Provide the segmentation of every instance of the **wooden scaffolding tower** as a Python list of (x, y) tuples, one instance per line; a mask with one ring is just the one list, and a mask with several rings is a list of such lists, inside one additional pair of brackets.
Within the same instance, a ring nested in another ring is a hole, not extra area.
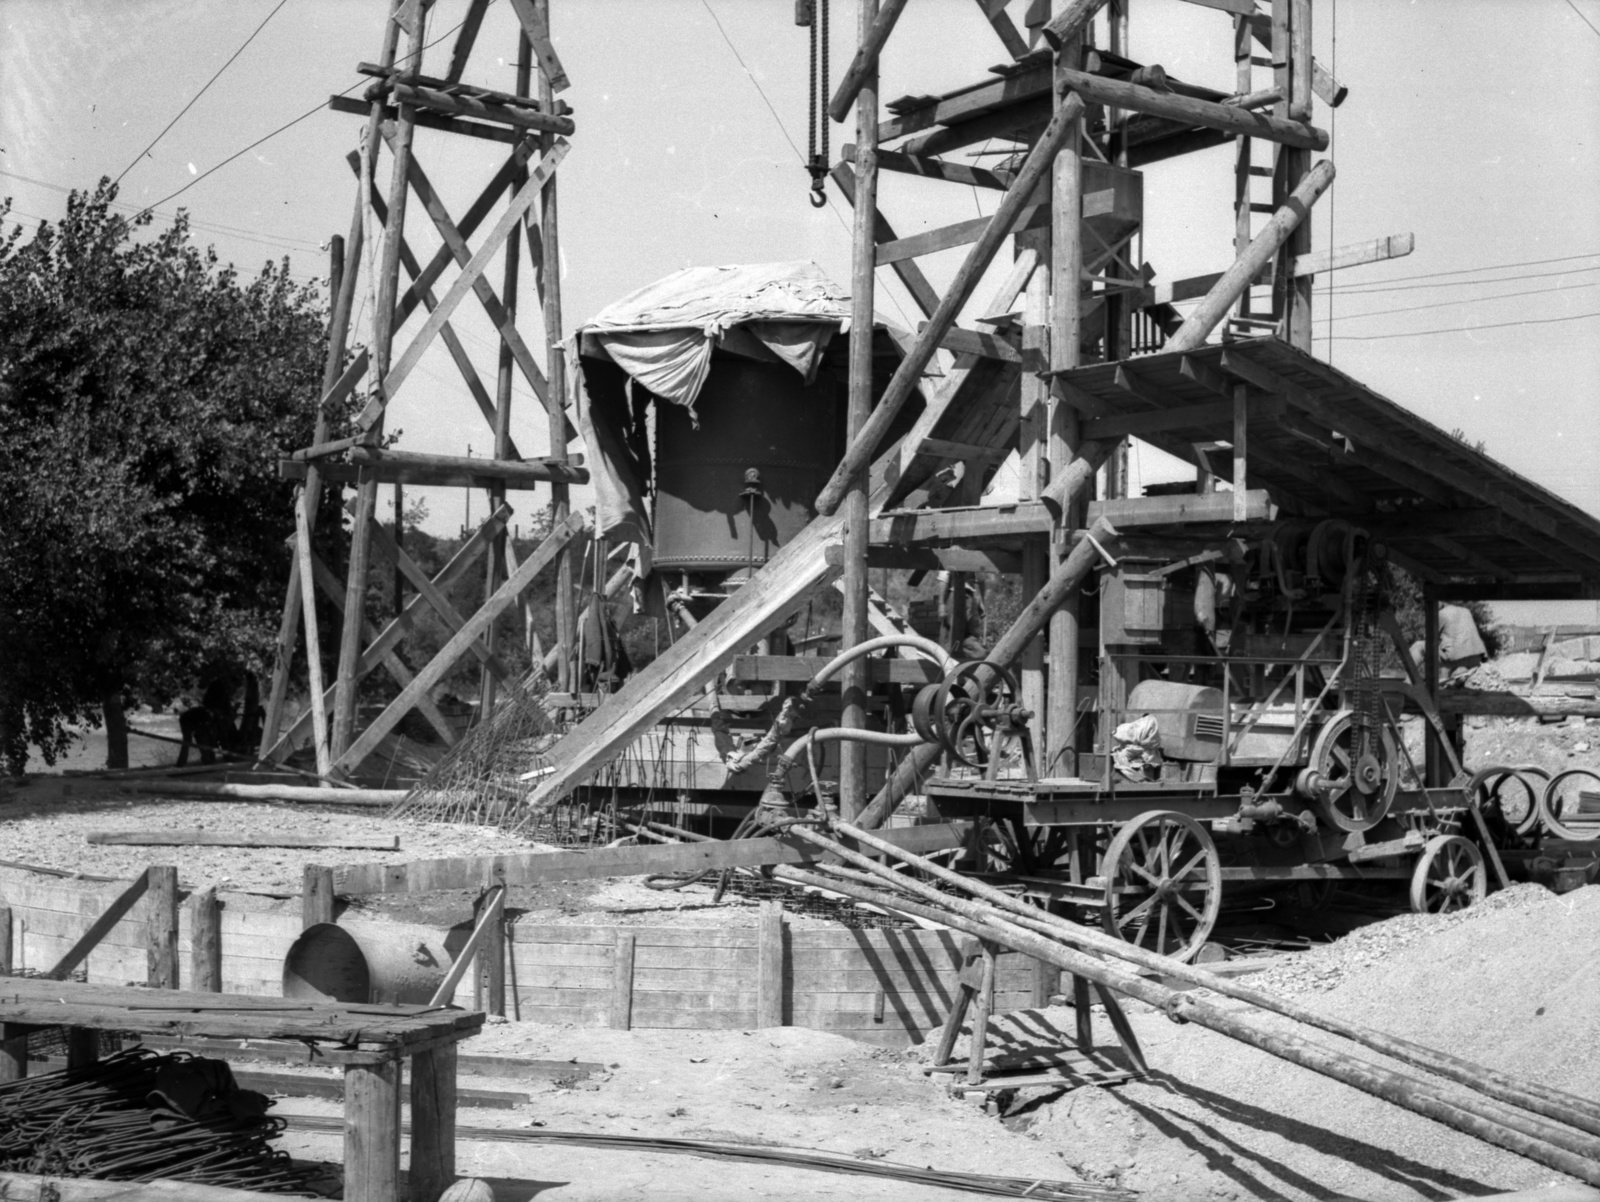
[[(259, 758), (280, 762), (311, 733), (319, 775), (334, 778), (353, 774), (413, 707), (448, 744), (458, 735), (430, 697), (432, 688), (469, 654), (481, 664), (481, 713), (493, 707), (497, 689), (517, 684), (495, 642), (495, 620), (521, 599), (536, 575), (551, 566), (557, 575), (557, 641), (548, 666), (565, 686), (575, 627), (569, 542), (586, 527), (584, 516), (570, 512), (568, 486), (588, 479), (567, 450), (575, 433), (565, 417), (556, 178), (575, 128), (569, 106), (555, 97), (569, 84), (550, 39), (549, 0), (509, 0), (517, 22), (514, 90), (503, 92), (462, 83), (491, 0), (465, 0), (453, 28), (434, 0), (388, 0), (378, 61), (357, 67), (374, 80), (362, 98), (333, 96), (329, 107), (366, 118), (360, 147), (348, 157), (357, 181), (350, 236), (332, 240), (332, 320), (314, 443), (283, 462), (283, 475), (303, 482), (295, 498), (296, 535)], [(383, 446), (385, 412), (435, 339), (446, 348), (494, 438), (490, 459), (406, 453)], [(489, 513), (456, 555), (432, 578), (375, 519), (380, 484), (480, 487), (490, 492)], [(495, 151), (476, 199), (458, 218), (451, 215), (418, 157), (418, 130), (471, 140)], [(351, 534), (343, 583), (312, 551), (311, 532), (324, 487), (353, 489)], [(507, 492), (550, 488), (551, 533), (531, 556), (518, 564), (508, 534)], [(525, 459), (510, 436), (513, 381), (520, 374), (549, 415), (549, 455)], [(381, 630), (370, 623), (363, 602), (374, 554), (387, 561), (416, 593)], [(451, 322), (470, 293), (498, 334), (492, 383), (482, 376)], [(348, 348), (366, 228), (382, 231), (367, 286), (374, 298), (370, 342), (352, 357)], [(435, 656), (415, 671), (397, 653), (423, 607), (433, 609), (452, 635)], [(357, 729), (357, 692), (362, 680), (382, 666), (400, 692), (365, 729)], [(342, 615), (336, 676), (325, 682), (314, 598), (320, 590)], [(303, 630), (311, 703), (295, 722), (284, 721), (290, 669)], [(460, 613), (442, 591), (474, 569), (484, 573), (484, 603), (469, 616)], [(443, 244), (424, 263), (405, 236), (413, 199)], [(542, 317), (544, 368), (523, 337), (532, 308)], [(330, 413), (364, 397), (351, 432), (330, 430)], [(524, 229), (536, 284), (531, 298), (519, 287)], [(420, 309), (420, 325), (407, 340), (398, 337)]]

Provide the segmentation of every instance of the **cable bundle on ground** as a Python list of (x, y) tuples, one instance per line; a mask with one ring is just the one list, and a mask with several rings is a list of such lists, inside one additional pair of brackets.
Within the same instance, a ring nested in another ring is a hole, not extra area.
[(49, 1176), (144, 1182), (160, 1178), (279, 1193), (309, 1193), (314, 1170), (296, 1167), (271, 1141), (286, 1127), (282, 1120), (265, 1116), (271, 1103), (264, 1095), (238, 1088), (226, 1062), (178, 1053), (163, 1055), (135, 1047), (79, 1069), (51, 1073), (0, 1084), (0, 1169)]

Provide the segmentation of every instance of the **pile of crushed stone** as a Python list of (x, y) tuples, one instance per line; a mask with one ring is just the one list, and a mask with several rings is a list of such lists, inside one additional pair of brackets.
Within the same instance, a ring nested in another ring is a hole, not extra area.
[(1539, 884), (1518, 883), (1488, 896), (1482, 903), (1448, 914), (1404, 914), (1366, 926), (1331, 943), (1314, 946), (1305, 952), (1277, 959), (1271, 968), (1244, 978), (1242, 983), (1285, 997), (1300, 998), (1335, 990), (1351, 978), (1383, 966), (1404, 949), (1460, 926), (1474, 924), (1515, 911), (1546, 906), (1555, 896)]
[[(1150, 1202), (1184, 1199), (1318, 1199), (1336, 1196), (1388, 1202), (1475, 1195), (1535, 1187), (1562, 1178), (1548, 1168), (1212, 1032), (1146, 1012), (1130, 1015), (1152, 1068), (1151, 1077), (1111, 1089), (1081, 1089), (1043, 1101), (1018, 1101), (1009, 1122), (1058, 1150), (1083, 1176), (1137, 1190)], [(1600, 886), (1559, 896), (1525, 885), (1503, 892), (1456, 916), (1401, 916), (1299, 957), (1306, 968), (1278, 967), (1244, 980), (1279, 994), (1300, 993), (1314, 1009), (1591, 1099), (1600, 1094)], [(1254, 1009), (1264, 1025), (1382, 1064), (1384, 1057)], [(1243, 1005), (1217, 997), (1217, 1003), (1232, 1010)]]

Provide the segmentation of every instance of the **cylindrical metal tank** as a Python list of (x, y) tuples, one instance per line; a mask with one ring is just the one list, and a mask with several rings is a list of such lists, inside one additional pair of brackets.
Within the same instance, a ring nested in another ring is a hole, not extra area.
[[(695, 406), (698, 430), (687, 409), (664, 403), (656, 407), (656, 499), (654, 519), (654, 562), (657, 569), (724, 572), (744, 567), (750, 558), (758, 567), (804, 528), (815, 515), (813, 503), (841, 456), (842, 392), (825, 372), (809, 388), (790, 366), (720, 358), (714, 361)], [(754, 539), (751, 543), (746, 475), (751, 469), (759, 473), (759, 495), (754, 497)]]
[(446, 947), (447, 933), (425, 927), (380, 921), (349, 924), (320, 923), (307, 928), (290, 948), (284, 963), (282, 984), (284, 997), (320, 1001), (426, 1004), (448, 974), (454, 956)]

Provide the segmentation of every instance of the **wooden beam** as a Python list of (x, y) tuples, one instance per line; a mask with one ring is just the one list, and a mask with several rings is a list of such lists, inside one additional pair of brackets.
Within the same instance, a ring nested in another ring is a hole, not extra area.
[[(310, 697), (322, 697), (324, 693), (319, 626), (317, 621), (314, 584), (315, 576), (304, 490), (297, 489), (293, 504), (296, 524), (296, 564), (298, 569)], [(320, 705), (310, 705), (315, 760), (319, 776), (326, 778), (331, 775), (331, 763), (327, 711)], [(336, 689), (328, 689), (327, 693), (336, 694)]]
[(1042, 26), (1039, 32), (1052, 48), (1059, 51), (1065, 43), (1079, 36), (1107, 0), (1068, 0), (1063, 10)]
[(1428, 541), (1445, 552), (1500, 581), (1508, 581), (1515, 578), (1515, 574), (1494, 560), (1444, 535), (1434, 535)]
[[(976, 242), (982, 237), (992, 219), (980, 217), (961, 221), (942, 227), (879, 244), (876, 253), (876, 265), (883, 266)], [(1046, 227), (1049, 222), (1049, 206), (1045, 203), (1037, 203), (1023, 210), (1016, 223), (1014, 230), (1026, 230)]]
[(548, 83), (552, 92), (562, 92), (571, 85), (553, 46), (545, 17), (533, 0), (511, 0), (511, 5), (534, 52), (541, 75)]
[[(968, 122), (977, 125), (977, 119), (999, 116), (991, 111), (1010, 107), (1042, 96), (1045, 102), (1042, 111), (1033, 108), (1026, 115), (1026, 119), (1036, 121), (1050, 119), (1051, 70), (1047, 65), (1021, 71), (997, 81), (903, 112), (880, 124), (880, 141), (886, 143), (904, 136), (943, 125), (948, 126)], [(910, 153), (937, 153), (926, 145), (901, 148)], [(985, 132), (977, 141), (993, 135)]]
[[(1235, 401), (1222, 401), (1161, 410), (1091, 419), (1082, 423), (1083, 438), (1110, 439), (1168, 430), (1199, 429), (1232, 422), (1235, 417)], [(1253, 397), (1249, 402), (1252, 415), (1258, 418), (1268, 418), (1285, 404), (1271, 398)]]
[(1415, 234), (1405, 233), (1380, 238), (1369, 241), (1297, 256), (1293, 261), (1292, 274), (1297, 278), (1349, 267), (1407, 256), (1414, 252)]
[(537, 575), (574, 536), (587, 528), (587, 519), (580, 513), (572, 515), (552, 532), (518, 569), (451, 638), (341, 757), (336, 767), (345, 771), (353, 770), (370, 754), (424, 693), (444, 677), (502, 611), (516, 600)]
[[(514, 462), (472, 458), (462, 462), (473, 464), (471, 468), (451, 469), (422, 464), (412, 464), (386, 457), (372, 463), (324, 463), (319, 469), (325, 481), (341, 484), (355, 484), (364, 472), (379, 483), (398, 483), (417, 486), (494, 489), (513, 491), (534, 491), (548, 482), (536, 477), (531, 478), (515, 469), (523, 465)], [(310, 465), (299, 461), (279, 459), (279, 479), (300, 481), (307, 478)], [(576, 482), (586, 481), (588, 473), (583, 469), (571, 469), (562, 475), (583, 477)], [(512, 471), (496, 470), (496, 462)]]
[(132, 881), (120, 895), (114, 899), (49, 971), (43, 974), (45, 980), (64, 981), (117, 924), (130, 913), (133, 907), (145, 894), (149, 883), (147, 871)]
[[(963, 185), (1003, 191), (1009, 186), (1010, 173), (1001, 173), (962, 163), (950, 162), (929, 156), (879, 150), (877, 157), (879, 169)], [(840, 149), (843, 161), (854, 163), (856, 159), (854, 144), (847, 144)]]
[(469, 7), (453, 44), (446, 80), (451, 83), (460, 80), (479, 32), (484, 17), (491, 0), (469, 0)]
[(570, 135), (575, 132), (575, 122), (569, 117), (544, 113), (533, 107), (489, 103), (472, 95), (454, 95), (437, 89), (396, 81), (390, 88), (390, 94), (402, 104), (413, 105), (423, 111), (439, 112), (451, 116), (503, 124), (519, 129)]
[[(334, 868), (336, 888), (341, 897), (481, 888), (486, 880), (508, 887), (640, 875), (656, 875), (781, 864), (799, 864), (827, 860), (829, 855), (797, 837), (776, 837), (598, 849), (593, 850), (425, 860), (396, 865), (352, 864)], [(970, 833), (970, 823), (956, 822), (880, 831), (879, 837), (918, 854), (960, 846)], [(842, 834), (836, 840), (855, 850), (867, 850)]]
[(958, 461), (1003, 461), (1009, 454), (1011, 447), (982, 447), (970, 444), (934, 438), (924, 438), (912, 450), (913, 454)]
[[(492, 889), (483, 907), (481, 915), (466, 943), (455, 957), (449, 971), (432, 996), (429, 1004), (436, 1007), (450, 1005), (460, 981), (474, 961), (480, 949), (489, 938), (490, 932), (503, 920), (506, 889), (503, 883)], [(335, 871), (336, 883), (339, 877)]]
[(483, 477), (510, 485), (514, 482), (530, 486), (546, 483), (565, 483), (582, 484), (590, 482), (587, 468), (572, 463), (540, 458), (508, 460), (427, 454), (388, 449), (379, 450), (362, 447), (351, 450), (351, 457), (356, 463), (378, 465), (391, 464), (454, 472), (475, 477)]
[(518, 193), (472, 258), (462, 269), (437, 307), (385, 377), (375, 394), (355, 420), (362, 429), (371, 429), (381, 415), (385, 406), (416, 365), (438, 331), (485, 270), (513, 228), (517, 226), (537, 198), (544, 181), (551, 176), (570, 148), (566, 139), (558, 139), (554, 147), (529, 174), (529, 180)]
[(1327, 132), (1303, 122), (1269, 116), (1237, 107), (1150, 88), (1062, 67), (1058, 74), (1077, 94), (1094, 103), (1184, 122), (1238, 136), (1257, 138), (1291, 146), (1322, 151), (1329, 145)]
[(901, 144), (897, 152), (912, 156), (932, 156), (944, 154), (996, 138), (1021, 142), (1031, 141), (1050, 119), (1053, 110), (1046, 78), (1037, 96), (1012, 103), (998, 110), (948, 124), (911, 138)]
[(854, 478), (862, 471), (912, 391), (942, 338), (955, 319), (1042, 180), (1044, 180), (1069, 132), (1075, 130), (1083, 109), (1082, 101), (1069, 98), (1030, 152), (1011, 189), (1006, 192), (983, 235), (972, 248), (909, 356), (903, 360), (856, 439), (851, 443), (816, 503), (819, 514), (831, 514), (837, 508)]
[[(890, 265), (925, 317), (931, 317), (938, 307), (939, 296), (918, 266), (907, 259)], [(851, 206), (856, 204), (856, 174), (844, 164), (837, 164), (830, 173), (830, 177)], [(874, 211), (874, 239), (878, 244), (894, 242), (897, 235), (881, 211)]]
[(256, 848), (340, 848), (398, 850), (400, 846), (399, 836), (325, 835), (244, 835), (196, 827), (187, 829), (122, 831), (116, 830), (89, 832), (85, 842), (94, 845), (123, 846), (198, 846)]
[[(809, 682), (827, 661), (813, 657), (744, 655), (734, 658), (727, 672), (731, 679), (762, 682)], [(941, 671), (927, 659), (872, 659), (867, 661), (872, 686), (890, 683), (919, 685), (941, 680)]]
[(1022, 352), (1010, 339), (996, 334), (989, 334), (953, 326), (945, 332), (939, 344), (945, 349), (964, 354), (1019, 364), (1023, 362)]
[(1222, 320), (1241, 294), (1248, 288), (1308, 215), (1311, 207), (1333, 182), (1336, 170), (1329, 160), (1318, 162), (1222, 277), (1163, 347), (1168, 351), (1188, 351), (1202, 345), (1213, 328)]
[(1029, 54), (1029, 45), (1017, 29), (1015, 24), (1005, 12), (1003, 3), (997, 4), (986, 3), (986, 0), (975, 0), (978, 6), (1013, 59), (1019, 59)]
[(864, 84), (876, 69), (878, 57), (906, 5), (907, 0), (884, 0), (875, 18), (847, 68), (829, 105), (829, 115), (835, 122), (843, 122)]
[[(419, 127), (500, 143), (515, 144), (524, 136), (523, 132), (514, 127), (463, 120), (426, 111), (416, 112), (415, 124)], [(371, 108), (370, 103), (355, 97), (331, 95), (327, 105), (333, 111), (365, 117), (369, 115)], [(398, 107), (386, 104), (382, 109), (382, 119), (397, 120), (399, 116)]]
[[(1054, 514), (1045, 501), (1021, 502), (954, 509), (933, 509), (885, 512), (872, 521), (872, 544), (894, 548), (944, 542), (964, 544), (987, 540), (1013, 541), (1024, 537), (1052, 535), (1057, 525)], [(1233, 521), (1234, 499), (1230, 492), (1108, 499), (1088, 502), (1086, 520), (1091, 524), (1102, 517), (1119, 530), (1194, 524), (1227, 524)], [(1270, 521), (1277, 515), (1266, 489), (1249, 489), (1243, 494), (1247, 503), (1246, 521)]]
[(1020, 555), (999, 549), (967, 547), (910, 547), (874, 545), (868, 548), (868, 566), (874, 567), (916, 571), (948, 571), (952, 572), (1018, 574), (1023, 569)]
[[(1347, 97), (1349, 88), (1339, 83), (1314, 57), (1311, 61), (1311, 87), (1314, 93), (1330, 107), (1337, 108)], [(1271, 15), (1257, 11), (1250, 19), (1251, 32), (1256, 41), (1269, 51), (1272, 47)]]

